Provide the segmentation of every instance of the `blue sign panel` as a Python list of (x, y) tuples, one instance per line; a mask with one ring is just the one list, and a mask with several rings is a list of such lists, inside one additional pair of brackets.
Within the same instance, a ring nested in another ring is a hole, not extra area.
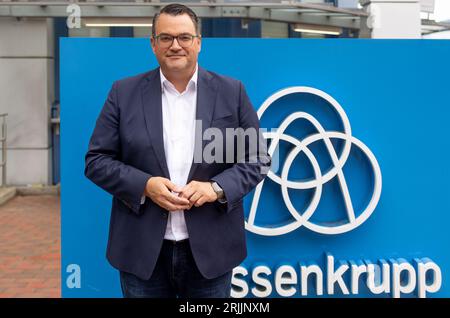
[[(244, 199), (247, 235), (248, 258), (234, 271), (232, 297), (450, 297), (450, 259), (448, 225), (450, 221), (450, 171), (448, 163), (450, 152), (447, 123), (450, 119), (450, 92), (448, 85), (450, 41), (251, 39), (204, 39), (199, 62), (206, 69), (241, 80), (260, 118), (273, 160), (269, 176)], [(97, 117), (114, 80), (148, 71), (158, 66), (147, 39), (71, 39), (61, 40), (61, 118), (62, 297), (121, 297), (118, 272), (109, 265), (105, 256), (112, 197), (84, 177), (84, 156)]]

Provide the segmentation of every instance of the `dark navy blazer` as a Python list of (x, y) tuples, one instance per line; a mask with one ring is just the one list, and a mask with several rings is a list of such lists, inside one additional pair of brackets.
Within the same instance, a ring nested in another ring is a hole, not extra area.
[[(148, 179), (153, 176), (170, 177), (165, 157), (163, 138), (161, 86), (159, 68), (149, 72), (114, 82), (96, 123), (85, 159), (85, 176), (113, 196), (107, 251), (107, 258), (113, 267), (134, 274), (142, 279), (150, 279), (161, 249), (168, 219), (168, 212), (147, 198), (144, 204), (140, 203)], [(215, 181), (223, 188), (227, 203), (206, 203), (200, 207), (192, 207), (185, 215), (191, 249), (198, 268), (204, 277), (211, 279), (219, 276), (239, 265), (247, 256), (242, 198), (265, 177), (262, 168), (270, 166), (270, 158), (266, 149), (258, 154), (256, 162), (192, 163), (187, 181)], [(225, 132), (225, 128), (259, 128), (259, 120), (241, 82), (236, 80), (207, 71), (199, 67), (197, 86), (197, 101), (196, 118), (202, 121), (202, 128), (215, 127)], [(209, 141), (203, 140), (201, 147), (205, 147)], [(232, 149), (224, 149), (224, 157)]]

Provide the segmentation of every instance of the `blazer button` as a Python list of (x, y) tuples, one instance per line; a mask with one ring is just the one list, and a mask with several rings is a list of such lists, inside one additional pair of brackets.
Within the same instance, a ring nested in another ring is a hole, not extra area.
[(169, 215), (165, 212), (162, 212), (162, 214), (163, 218), (167, 218), (168, 216)]

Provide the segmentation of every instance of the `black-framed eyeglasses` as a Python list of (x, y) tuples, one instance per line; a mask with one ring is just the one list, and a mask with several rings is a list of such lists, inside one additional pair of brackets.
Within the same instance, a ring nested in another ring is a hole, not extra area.
[(176, 38), (179, 45), (183, 48), (187, 48), (191, 46), (192, 46), (194, 38), (198, 38), (200, 36), (198, 35), (194, 35), (187, 33), (183, 33), (176, 36), (164, 33), (162, 33), (154, 37), (156, 38), (157, 44), (163, 48), (167, 48), (171, 47), (175, 38)]

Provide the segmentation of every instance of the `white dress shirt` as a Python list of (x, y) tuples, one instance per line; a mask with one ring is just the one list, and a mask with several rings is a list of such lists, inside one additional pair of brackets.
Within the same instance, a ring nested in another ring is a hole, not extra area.
[[(197, 92), (198, 65), (184, 92), (180, 93), (176, 90), (175, 86), (165, 77), (160, 69), (162, 97), (163, 137), (164, 141), (165, 155), (171, 181), (178, 186), (182, 186), (186, 185), (188, 176), (193, 158), (195, 135), (195, 127)], [(168, 221), (165, 234), (165, 239), (178, 241), (189, 238), (184, 216), (184, 210), (169, 211)], [(141, 199), (141, 203), (145, 202), (145, 196)]]

